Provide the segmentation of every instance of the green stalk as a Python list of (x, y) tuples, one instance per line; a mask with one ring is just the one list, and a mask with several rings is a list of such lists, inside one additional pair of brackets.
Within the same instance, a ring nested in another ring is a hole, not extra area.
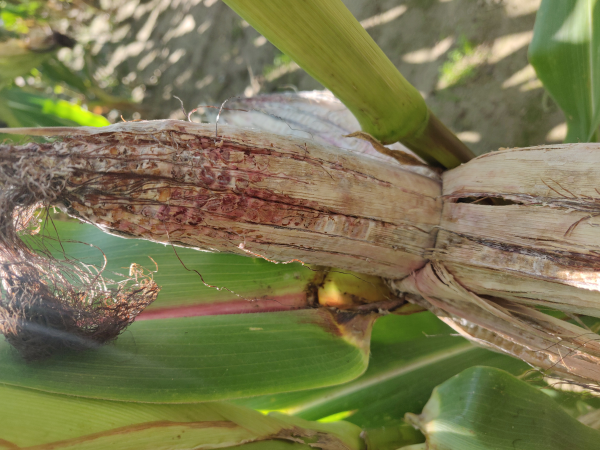
[(430, 163), (439, 163), (448, 168), (454, 167), (474, 157), (471, 151), (431, 113), (418, 91), (407, 81), (340, 0), (255, 0), (251, 2), (240, 0), (224, 0), (229, 6), (284, 53), (288, 55), (310, 75), (334, 93), (352, 112), (358, 120), (363, 130), (384, 143), (401, 142)]

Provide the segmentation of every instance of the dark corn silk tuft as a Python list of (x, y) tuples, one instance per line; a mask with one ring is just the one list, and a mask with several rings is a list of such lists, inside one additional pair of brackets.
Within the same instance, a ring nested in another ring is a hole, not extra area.
[(10, 344), (28, 361), (40, 359), (65, 350), (82, 350), (99, 346), (116, 338), (157, 295), (159, 290), (151, 277), (138, 270), (134, 278), (116, 283), (88, 270), (76, 261), (54, 259), (48, 252), (32, 250), (21, 238), (22, 234), (35, 232), (30, 225), (36, 221), (36, 209), (47, 207), (59, 197), (71, 172), (70, 159), (67, 154), (51, 144), (30, 143), (24, 146), (0, 145), (0, 297), (0, 330)]

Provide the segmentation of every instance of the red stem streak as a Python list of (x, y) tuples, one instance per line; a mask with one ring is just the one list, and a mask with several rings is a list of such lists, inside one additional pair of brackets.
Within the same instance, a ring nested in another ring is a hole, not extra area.
[(190, 317), (231, 314), (237, 314), (269, 312), (288, 311), (308, 308), (307, 294), (303, 292), (301, 293), (277, 296), (265, 299), (249, 300), (240, 300), (224, 302), (176, 306), (172, 307), (156, 307), (144, 311), (137, 317), (136, 321)]

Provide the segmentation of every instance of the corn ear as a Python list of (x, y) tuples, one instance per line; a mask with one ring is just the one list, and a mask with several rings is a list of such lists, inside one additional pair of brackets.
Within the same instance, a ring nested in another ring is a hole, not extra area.
[[(96, 225), (108, 232), (125, 237), (139, 238), (212, 251), (222, 251), (286, 262), (293, 260), (390, 277), (405, 276), (424, 265), (423, 251), (433, 245), (434, 226), (439, 222), (441, 185), (436, 180), (365, 157), (349, 157), (343, 150), (303, 140), (221, 126), (216, 137), (214, 126), (176, 121), (154, 121), (117, 124), (102, 128), (71, 128), (35, 129), (35, 133), (68, 136), (51, 144), (30, 144), (24, 147), (4, 147), (6, 158), (39, 158), (53, 160), (68, 175), (60, 177), (65, 187), (53, 202), (73, 216)], [(14, 133), (25, 132), (18, 129), (6, 129)]]

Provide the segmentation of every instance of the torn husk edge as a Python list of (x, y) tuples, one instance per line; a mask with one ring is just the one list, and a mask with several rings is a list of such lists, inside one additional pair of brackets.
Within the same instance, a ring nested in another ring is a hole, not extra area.
[(408, 300), (427, 308), (464, 337), (481, 346), (516, 357), (534, 366), (563, 374), (580, 381), (588, 380), (599, 381), (600, 345), (596, 334), (592, 332), (542, 313), (530, 307), (499, 299), (490, 300), (482, 298), (461, 286), (443, 265), (434, 262), (429, 264), (422, 270), (399, 283), (395, 283), (397, 289), (402, 292), (413, 292), (418, 295), (408, 297)]
[[(472, 341), (515, 356), (537, 367), (575, 379), (600, 382), (600, 338), (580, 320), (577, 315), (600, 316), (600, 237), (597, 231), (600, 213), (600, 193), (596, 185), (600, 176), (600, 145), (585, 143), (508, 149), (483, 155), (456, 169), (446, 172), (443, 177), (444, 207), (435, 246), (427, 253), (428, 265), (405, 279), (391, 283), (399, 291), (417, 294), (421, 304), (434, 312), (459, 332)], [(579, 326), (541, 313), (539, 307), (561, 311)]]

